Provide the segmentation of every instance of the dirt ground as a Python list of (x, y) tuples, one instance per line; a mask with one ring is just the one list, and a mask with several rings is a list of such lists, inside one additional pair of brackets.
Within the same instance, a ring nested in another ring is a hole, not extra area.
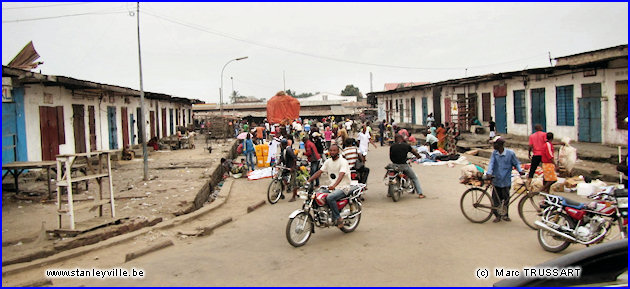
[[(519, 218), (515, 208), (511, 208), (512, 222), (473, 224), (463, 217), (459, 208), (459, 200), (466, 187), (457, 182), (461, 166), (432, 166), (414, 165), (427, 198), (422, 200), (407, 194), (397, 204), (388, 198), (382, 180), (387, 159), (387, 147), (370, 150), (367, 165), (371, 170), (361, 223), (355, 233), (345, 234), (334, 228), (323, 229), (319, 228), (304, 247), (292, 248), (285, 239), (285, 227), (290, 213), (302, 205), (301, 201), (290, 203), (285, 199), (274, 205), (266, 204), (251, 213), (246, 213), (246, 207), (265, 199), (269, 179), (254, 181), (239, 179), (234, 181), (229, 195), (224, 205), (199, 219), (167, 230), (154, 231), (113, 247), (93, 251), (75, 258), (43, 267), (4, 277), (3, 286), (21, 284), (25, 281), (44, 277), (44, 269), (106, 268), (143, 269), (147, 276), (141, 279), (81, 279), (59, 278), (52, 281), (55, 286), (316, 286), (489, 286), (501, 279), (493, 278), (478, 280), (473, 273), (479, 268), (518, 268), (535, 265), (583, 248), (579, 245), (573, 245), (563, 252), (555, 254), (544, 251), (537, 242), (536, 232), (526, 227)], [(175, 245), (125, 263), (125, 254), (165, 240), (172, 240)], [(215, 223), (229, 216), (233, 220), (205, 237), (184, 237), (180, 233)], [(488, 159), (469, 157), (474, 163), (482, 163)]]
[[(143, 161), (142, 156), (129, 161), (119, 161), (113, 162), (112, 174), (115, 199), (116, 216), (133, 220), (150, 220), (161, 217), (164, 222), (190, 208), (198, 192), (208, 180), (219, 163), (220, 158), (227, 155), (234, 140), (212, 140), (209, 145), (213, 148), (212, 153), (208, 153), (206, 141), (198, 135), (195, 149), (151, 152), (149, 156), (149, 180), (143, 182)], [(3, 192), (2, 209), (2, 223), (3, 261), (44, 248), (50, 248), (60, 240), (49, 240), (42, 235), (43, 230), (50, 230), (58, 228), (58, 220), (56, 199), (48, 201), (30, 200), (17, 200), (14, 192)], [(47, 190), (45, 179), (39, 172), (31, 172), (20, 178), (20, 191), (25, 191), (20, 195), (45, 195)], [(89, 190), (85, 191), (85, 183), (78, 184), (82, 191), (73, 195), (75, 200), (80, 199), (76, 204), (89, 202), (97, 197), (98, 187), (96, 180), (91, 180), (88, 186)], [(86, 221), (98, 217), (98, 210), (90, 211), (86, 210), (77, 211), (76, 222)], [(105, 198), (109, 196), (107, 178), (103, 187)], [(110, 216), (109, 205), (104, 205), (103, 216)], [(63, 216), (62, 225), (68, 227), (69, 217)], [(7, 177), (3, 182), (13, 182), (13, 177)], [(53, 193), (56, 197), (56, 185), (52, 182)], [(61, 200), (67, 200), (65, 194)]]

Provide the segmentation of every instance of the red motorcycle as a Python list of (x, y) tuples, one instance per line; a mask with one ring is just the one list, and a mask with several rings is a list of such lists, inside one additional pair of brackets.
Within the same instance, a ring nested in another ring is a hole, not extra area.
[[(326, 187), (321, 187), (318, 192), (314, 192), (313, 187), (307, 184), (307, 195), (304, 203), (301, 209), (296, 210), (289, 216), (289, 220), (286, 227), (286, 237), (288, 241), (292, 246), (297, 247), (303, 246), (307, 242), (314, 231), (315, 227), (336, 227), (332, 219), (332, 213), (326, 202), (326, 198), (329, 194)], [(349, 188), (350, 192), (346, 197), (337, 201), (337, 207), (343, 220), (344, 226), (339, 229), (345, 233), (349, 233), (355, 230), (358, 226), (361, 218), (362, 208), (362, 204), (360, 198), (366, 185), (357, 183)]]
[(541, 193), (545, 198), (541, 205), (542, 213), (542, 219), (534, 222), (538, 227), (538, 240), (543, 249), (550, 252), (559, 252), (565, 249), (572, 243), (578, 243), (586, 246), (602, 242), (610, 232), (612, 226), (619, 225), (620, 237), (627, 238), (628, 215), (627, 210), (627, 189), (615, 189), (611, 186), (605, 191), (588, 197), (596, 200), (588, 203), (578, 202), (556, 195)]

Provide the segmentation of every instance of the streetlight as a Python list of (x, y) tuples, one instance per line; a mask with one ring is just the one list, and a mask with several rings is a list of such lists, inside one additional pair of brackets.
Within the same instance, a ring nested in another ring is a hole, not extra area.
[(227, 65), (233, 61), (238, 61), (243, 60), (248, 58), (248, 56), (243, 57), (237, 58), (236, 58), (229, 61), (223, 66), (221, 73), (221, 79), (220, 98), (220, 115), (223, 116), (222, 100), (223, 98), (223, 72)]

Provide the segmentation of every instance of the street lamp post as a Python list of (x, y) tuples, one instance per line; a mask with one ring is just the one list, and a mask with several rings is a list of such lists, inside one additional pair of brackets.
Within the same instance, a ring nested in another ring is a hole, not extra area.
[(227, 65), (233, 61), (238, 61), (243, 60), (248, 58), (248, 56), (243, 57), (237, 58), (236, 58), (229, 61), (223, 66), (221, 73), (221, 79), (220, 98), (220, 115), (223, 116), (222, 100), (223, 98), (223, 73)]

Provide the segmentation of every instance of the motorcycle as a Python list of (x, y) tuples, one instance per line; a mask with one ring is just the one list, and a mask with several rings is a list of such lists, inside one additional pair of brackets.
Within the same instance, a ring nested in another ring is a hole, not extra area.
[(610, 232), (612, 226), (618, 225), (621, 238), (627, 238), (628, 214), (627, 189), (616, 189), (609, 187), (605, 191), (594, 194), (588, 197), (596, 201), (585, 203), (578, 202), (559, 196), (540, 192), (546, 199), (541, 203), (542, 219), (534, 222), (538, 227), (538, 240), (543, 249), (550, 252), (559, 252), (565, 249), (572, 243), (577, 243), (589, 246), (603, 241)]
[(415, 185), (403, 171), (393, 164), (389, 164), (385, 167), (387, 171), (384, 178), (384, 182), (388, 187), (388, 196), (391, 197), (394, 202), (397, 202), (405, 192), (408, 193), (415, 193)]
[[(337, 227), (332, 219), (332, 213), (326, 202), (326, 198), (329, 193), (326, 187), (322, 186), (318, 192), (314, 192), (313, 186), (307, 185), (306, 190), (307, 194), (302, 208), (291, 213), (286, 228), (286, 237), (289, 243), (296, 248), (304, 245), (315, 231), (315, 227), (325, 228), (330, 227)], [(337, 201), (337, 207), (343, 220), (343, 226), (339, 229), (345, 233), (353, 232), (358, 226), (361, 218), (362, 210), (362, 204), (359, 197), (363, 194), (365, 184), (357, 184), (350, 187), (351, 192), (345, 197)]]

